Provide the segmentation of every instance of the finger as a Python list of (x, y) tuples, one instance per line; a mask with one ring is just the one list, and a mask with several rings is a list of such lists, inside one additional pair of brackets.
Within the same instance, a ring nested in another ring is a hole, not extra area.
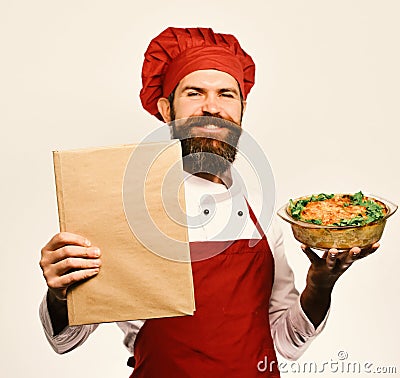
[(366, 248), (364, 248), (361, 250), (360, 257), (365, 257), (373, 253), (380, 247), (380, 243), (377, 243), (377, 242), (372, 245)]
[(320, 257), (309, 247), (303, 244), (302, 243), (301, 248), (303, 251), (307, 256), (312, 264), (316, 264), (316, 263), (320, 262)]
[(73, 270), (92, 269), (101, 267), (101, 259), (88, 259), (76, 258), (72, 258), (67, 258), (57, 263), (52, 266), (52, 273), (57, 276), (61, 276), (69, 273)]
[(43, 252), (39, 264), (41, 268), (46, 279), (47, 280), (57, 274), (61, 269), (54, 265), (60, 262), (67, 259), (79, 258), (84, 259), (99, 259), (101, 255), (99, 248), (95, 247), (86, 248), (77, 246), (66, 246), (54, 251), (47, 251)]
[(75, 271), (59, 277), (55, 278), (47, 283), (50, 289), (58, 290), (67, 288), (71, 285), (82, 281), (89, 278), (93, 277), (99, 273), (99, 268), (93, 268), (91, 269), (87, 269)]
[(369, 252), (369, 254), (373, 253), (380, 247), (380, 243), (376, 242), (377, 243), (374, 243), (371, 247), (368, 252)]
[(337, 259), (339, 254), (338, 250), (334, 248), (331, 248), (328, 252), (325, 260), (328, 268), (330, 270), (334, 269), (337, 263)]
[(352, 263), (360, 257), (361, 249), (358, 247), (353, 247), (348, 251), (346, 256), (344, 258), (342, 263), (342, 267), (344, 270), (348, 268)]
[(81, 235), (65, 232), (61, 232), (55, 235), (54, 235), (52, 239), (46, 244), (42, 251), (53, 251), (62, 247), (66, 245), (74, 245), (87, 247), (91, 246), (91, 242), (82, 236)]
[(98, 258), (101, 256), (101, 250), (97, 247), (89, 247), (89, 248), (77, 246), (73, 246), (69, 245), (61, 248), (55, 251), (50, 253), (50, 259), (56, 262), (60, 261), (67, 258), (85, 258), (89, 259)]
[(324, 261), (327, 257), (329, 252), (326, 250), (325, 251), (321, 257)]

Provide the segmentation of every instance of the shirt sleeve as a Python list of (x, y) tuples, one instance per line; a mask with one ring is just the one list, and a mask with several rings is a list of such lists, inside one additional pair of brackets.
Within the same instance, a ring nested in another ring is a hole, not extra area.
[(44, 331), (46, 337), (49, 343), (56, 353), (61, 354), (71, 351), (85, 342), (89, 336), (98, 326), (98, 324), (72, 326), (68, 326), (60, 333), (54, 336), (52, 325), (47, 305), (47, 295), (45, 295), (39, 307), (39, 315)]
[(319, 326), (315, 329), (313, 325), (304, 312), (301, 306), (299, 293), (294, 286), (294, 276), (285, 256), (282, 232), (276, 220), (274, 219), (267, 234), (267, 238), (274, 257), (275, 267), (275, 273), (274, 282), (271, 295), (269, 311), (271, 331), (275, 346), (280, 355), (289, 360), (296, 360), (303, 354), (313, 340), (323, 329), (326, 323), (329, 311)]

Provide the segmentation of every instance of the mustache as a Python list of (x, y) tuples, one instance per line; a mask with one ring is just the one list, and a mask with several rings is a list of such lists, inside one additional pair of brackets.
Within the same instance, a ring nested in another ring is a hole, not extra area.
[[(194, 127), (203, 127), (211, 125), (215, 126), (219, 128), (224, 128), (230, 131), (231, 138), (228, 137), (228, 139), (234, 139), (239, 138), (242, 132), (242, 128), (237, 124), (229, 120), (223, 118), (219, 116), (193, 116), (188, 118), (182, 119), (178, 119), (173, 121), (168, 124), (170, 128), (171, 136), (179, 139), (186, 138), (195, 137), (192, 132)], [(218, 139), (217, 136), (212, 139)]]
[(209, 125), (213, 125), (222, 128), (226, 128), (230, 130), (235, 131), (241, 130), (241, 127), (235, 123), (229, 120), (223, 118), (219, 116), (206, 116), (193, 116), (188, 118), (180, 119), (175, 120), (169, 123), (169, 127), (203, 127)]

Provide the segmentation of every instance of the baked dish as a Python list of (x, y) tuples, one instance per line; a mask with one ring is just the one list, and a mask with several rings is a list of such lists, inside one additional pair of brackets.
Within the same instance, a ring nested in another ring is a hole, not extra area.
[(289, 200), (289, 209), (293, 218), (302, 221), (320, 225), (343, 226), (362, 226), (376, 221), (384, 217), (387, 213), (387, 209), (383, 203), (372, 197), (365, 197), (361, 191), (353, 195), (345, 194), (324, 194), (314, 195), (295, 201)]
[(291, 224), (294, 237), (299, 241), (311, 247), (324, 250), (334, 248), (344, 250), (356, 247), (365, 248), (380, 240), (387, 218), (397, 210), (397, 205), (373, 195), (364, 195), (361, 191), (354, 194), (322, 194), (306, 196), (291, 200), (278, 211), (278, 215)]

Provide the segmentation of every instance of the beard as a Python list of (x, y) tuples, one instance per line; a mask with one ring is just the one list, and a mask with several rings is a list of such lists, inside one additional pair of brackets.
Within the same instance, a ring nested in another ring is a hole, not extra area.
[[(236, 157), (237, 150), (237, 146), (242, 130), (240, 126), (232, 122), (217, 116), (194, 116), (186, 119), (182, 119), (176, 120), (170, 123), (171, 137), (181, 141), (182, 154), (184, 169), (188, 172), (193, 174), (200, 173), (207, 173), (221, 178), (234, 161)], [(197, 129), (200, 127), (205, 127), (209, 125), (220, 128), (220, 133), (208, 132), (204, 129)]]

